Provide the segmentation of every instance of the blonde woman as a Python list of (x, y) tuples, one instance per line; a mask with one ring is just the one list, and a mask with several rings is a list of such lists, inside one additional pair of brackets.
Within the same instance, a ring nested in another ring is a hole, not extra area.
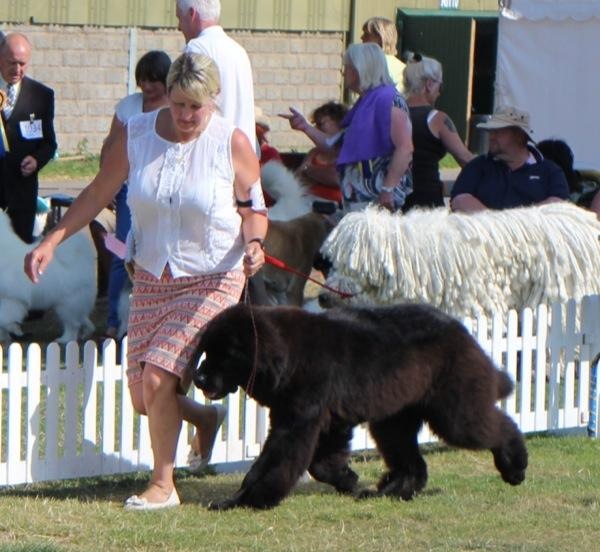
[(90, 221), (115, 195), (123, 181), (127, 182), (132, 221), (128, 244), (135, 269), (129, 322), (128, 377), (131, 399), (136, 412), (147, 415), (154, 461), (150, 485), (141, 494), (130, 497), (124, 505), (128, 510), (151, 510), (176, 506), (180, 503), (173, 477), (176, 448), (183, 418), (197, 427), (200, 437), (200, 453), (207, 462), (224, 413), (223, 409), (198, 404), (185, 395), (190, 385), (189, 361), (205, 324), (219, 312), (239, 301), (246, 277), (254, 275), (264, 263), (262, 244), (267, 228), (266, 213), (260, 187), (258, 160), (246, 135), (215, 112), (215, 99), (220, 89), (218, 69), (207, 56), (183, 54), (172, 64), (167, 77), (168, 108), (135, 116), (120, 130), (106, 150), (100, 171), (88, 187), (83, 190), (56, 228), (25, 259), (25, 272), (36, 283), (51, 260), (56, 246)]
[(361, 39), (363, 43), (371, 42), (379, 45), (383, 49), (389, 74), (394, 84), (400, 93), (404, 93), (403, 80), (403, 71), (406, 65), (397, 57), (397, 48), (398, 36), (395, 24), (388, 19), (381, 17), (372, 17), (363, 24)]
[(414, 53), (404, 71), (404, 85), (412, 123), (412, 136), (414, 148), (412, 166), (413, 192), (406, 200), (404, 211), (414, 206), (431, 207), (444, 206), (443, 187), (439, 171), (439, 161), (449, 152), (461, 167), (474, 158), (461, 139), (451, 118), (442, 111), (435, 109), (435, 103), (442, 91), (443, 81), (442, 66), (437, 60)]

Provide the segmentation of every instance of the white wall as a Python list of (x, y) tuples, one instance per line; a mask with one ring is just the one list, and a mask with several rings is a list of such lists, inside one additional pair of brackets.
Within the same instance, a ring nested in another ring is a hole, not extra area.
[[(530, 0), (526, 3), (512, 0), (512, 12), (503, 12), (499, 20), (498, 54), (496, 92), (496, 105), (512, 105), (529, 112), (536, 142), (551, 137), (564, 139), (574, 150), (576, 168), (600, 170), (600, 110), (598, 106), (600, 95), (600, 20), (595, 12), (600, 8), (600, 2), (573, 2), (574, 12), (564, 11), (569, 2)], [(588, 5), (589, 11), (582, 10), (582, 4)]]

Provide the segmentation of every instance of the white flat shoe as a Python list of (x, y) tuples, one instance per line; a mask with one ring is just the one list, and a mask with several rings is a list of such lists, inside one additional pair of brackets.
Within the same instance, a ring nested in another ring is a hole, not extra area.
[(223, 422), (227, 412), (226, 408), (219, 404), (210, 405), (216, 409), (216, 423), (211, 445), (210, 446), (207, 456), (203, 457), (192, 448), (190, 450), (188, 454), (188, 469), (193, 473), (198, 473), (205, 469), (209, 464), (216, 439), (217, 434)]
[(156, 510), (175, 507), (180, 505), (180, 500), (175, 487), (169, 497), (163, 502), (150, 502), (145, 498), (138, 497), (137, 495), (133, 495), (126, 500), (124, 504), (124, 509), (131, 511), (145, 511)]

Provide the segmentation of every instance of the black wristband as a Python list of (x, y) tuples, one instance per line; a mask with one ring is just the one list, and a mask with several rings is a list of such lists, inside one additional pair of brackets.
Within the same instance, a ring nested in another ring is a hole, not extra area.
[(251, 244), (249, 243), (255, 242), (259, 243), (260, 247), (264, 250), (264, 239), (262, 238), (257, 237), (249, 240), (246, 245)]

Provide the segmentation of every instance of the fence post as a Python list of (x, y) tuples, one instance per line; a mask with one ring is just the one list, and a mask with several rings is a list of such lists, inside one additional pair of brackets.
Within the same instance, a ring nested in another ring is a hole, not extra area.
[(600, 362), (600, 353), (594, 359), (591, 366), (590, 385), (589, 411), (588, 430), (588, 436), (598, 438), (599, 436), (599, 429), (598, 406), (600, 397), (598, 381), (598, 366)]

